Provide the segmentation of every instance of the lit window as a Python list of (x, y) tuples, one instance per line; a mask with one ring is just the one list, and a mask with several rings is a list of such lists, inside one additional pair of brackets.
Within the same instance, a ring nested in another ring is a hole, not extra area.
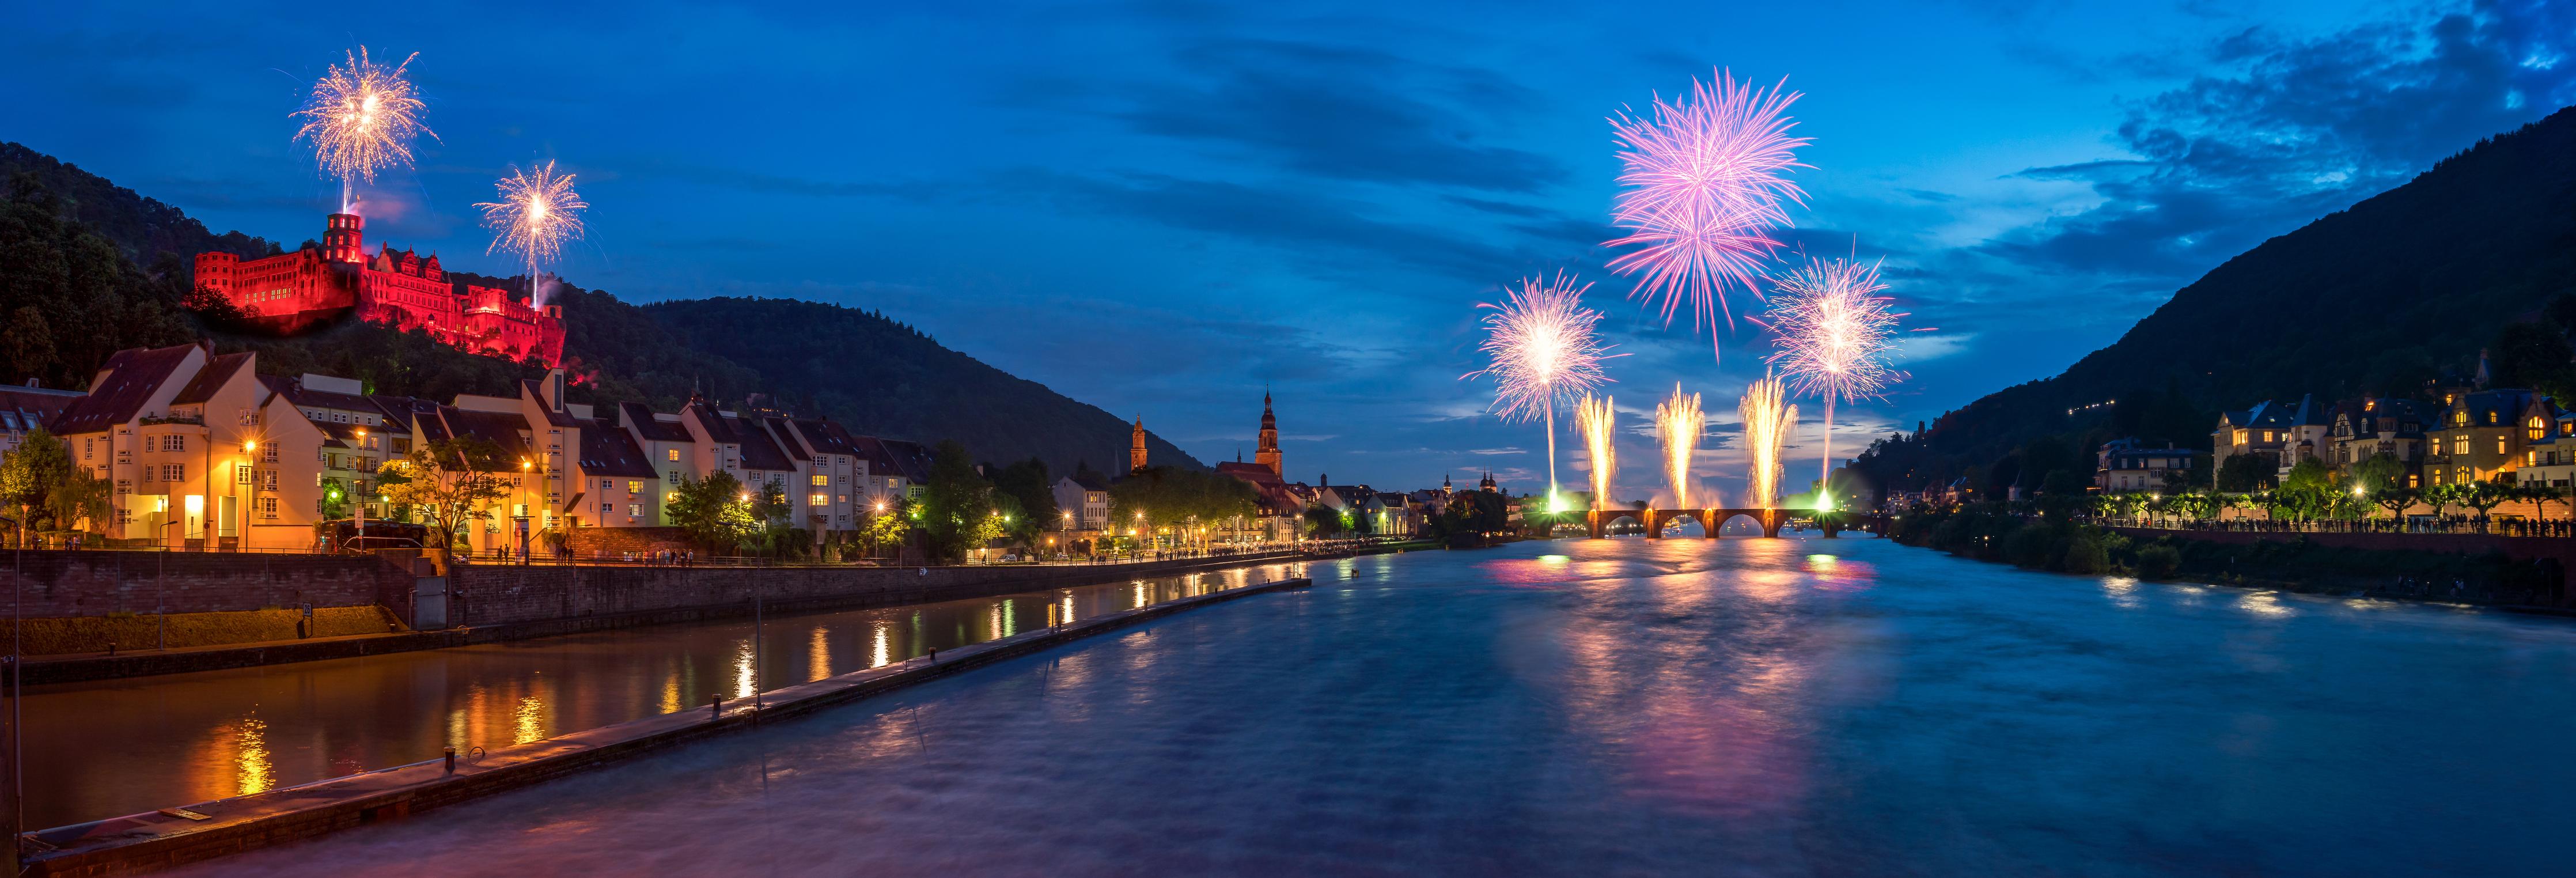
[(664, 496), (664, 501), (666, 504), (675, 503), (678, 498), (677, 492), (667, 492)]
[(814, 506), (824, 506), (829, 504), (830, 500), (830, 495), (821, 493), (809, 494), (809, 505)]
[(640, 493), (642, 484), (641, 480), (629, 480), (627, 483), (627, 493), (634, 494)]
[(680, 460), (680, 451), (676, 448), (666, 449), (666, 459), (672, 462), (676, 462)]
[(2509, 453), (2507, 445), (2507, 437), (2500, 435), (2496, 437), (2497, 455), (2504, 455)]
[(642, 516), (642, 511), (641, 504), (635, 503), (629, 503), (627, 514), (631, 517)]
[(819, 474), (815, 474), (810, 477), (809, 481), (811, 486), (818, 487), (825, 487), (829, 485), (830, 479), (829, 475)]

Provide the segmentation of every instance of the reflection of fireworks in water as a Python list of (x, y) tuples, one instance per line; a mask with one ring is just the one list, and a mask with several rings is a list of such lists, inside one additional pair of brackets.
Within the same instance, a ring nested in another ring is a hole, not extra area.
[(1750, 385), (1740, 403), (1739, 410), (1742, 419), (1746, 447), (1751, 458), (1746, 505), (1753, 508), (1774, 508), (1777, 502), (1781, 469), (1779, 456), (1781, 444), (1796, 417), (1796, 406), (1784, 404), (1784, 387), (1780, 380), (1766, 374), (1765, 378)]
[(1793, 394), (1821, 396), (1824, 402), (1823, 479), (1831, 477), (1831, 425), (1836, 402), (1878, 397), (1887, 383), (1904, 379), (1903, 373), (1889, 371), (1886, 362), (1897, 318), (1905, 315), (1888, 311), (1889, 299), (1873, 295), (1883, 289), (1876, 266), (1839, 259), (1814, 261), (1772, 279), (1778, 293), (1763, 320), (1777, 335), (1778, 350), (1765, 360), (1781, 369)]
[(1484, 318), (1489, 334), (1481, 349), (1492, 358), (1490, 367), (1462, 377), (1492, 376), (1497, 382), (1495, 409), (1506, 421), (1544, 420), (1547, 429), (1550, 509), (1556, 504), (1554, 406), (1608, 381), (1599, 363), (1607, 349), (1594, 330), (1602, 315), (1581, 305), (1581, 295), (1590, 285), (1575, 286), (1573, 279), (1561, 273), (1543, 287), (1536, 280), (1524, 280), (1503, 305), (1480, 305), (1496, 310)]
[(498, 233), (486, 252), (502, 251), (522, 255), (529, 273), (532, 307), (544, 308), (546, 295), (539, 281), (540, 266), (558, 259), (563, 242), (580, 239), (585, 229), (579, 213), (589, 207), (572, 188), (574, 174), (558, 174), (552, 160), (525, 172), (513, 166), (512, 175), (496, 182), (501, 201), (474, 205), (484, 210), (483, 224)]
[(1615, 416), (1611, 398), (1605, 395), (1597, 398), (1586, 393), (1577, 404), (1577, 421), (1579, 430), (1585, 438), (1590, 458), (1592, 495), (1592, 510), (1609, 509), (1611, 487), (1616, 469), (1614, 424)]
[(349, 210), (354, 181), (374, 182), (376, 170), (412, 163), (410, 141), (417, 135), (435, 136), (418, 118), (425, 108), (405, 76), (411, 55), (391, 70), (371, 62), (364, 47), (347, 55), (347, 67), (334, 65), (315, 86), (304, 107), (292, 115), (308, 119), (295, 137), (312, 141), (320, 169), (343, 182), (342, 212)]
[[(1704, 428), (1699, 394), (1683, 394), (1677, 381), (1672, 397), (1658, 405), (1656, 412), (1657, 433), (1663, 449), (1667, 474), (1671, 484), (1676, 508), (1693, 509), (1690, 498), (1691, 468), (1696, 447)], [(1702, 527), (1714, 532), (1714, 524), (1702, 521)], [(1707, 505), (1715, 505), (1712, 499)]]
[(1768, 234), (1770, 226), (1790, 224), (1783, 204), (1801, 202), (1804, 193), (1784, 175), (1797, 164), (1793, 152), (1810, 141), (1787, 135), (1794, 123), (1783, 113), (1801, 95), (1777, 87), (1759, 91), (1721, 71), (1710, 83), (1693, 82), (1690, 97), (1670, 103), (1656, 99), (1650, 119), (1621, 113), (1610, 121), (1623, 150), (1619, 155), (1623, 165), (1613, 221), (1629, 233), (1607, 246), (1643, 245), (1609, 262), (1614, 272), (1640, 275), (1635, 295), (1661, 296), (1661, 311), (1668, 324), (1685, 297), (1693, 303), (1695, 327), (1708, 325), (1714, 339), (1721, 315), (1732, 320), (1723, 295), (1727, 287), (1739, 285), (1759, 297), (1755, 267), (1779, 246)]

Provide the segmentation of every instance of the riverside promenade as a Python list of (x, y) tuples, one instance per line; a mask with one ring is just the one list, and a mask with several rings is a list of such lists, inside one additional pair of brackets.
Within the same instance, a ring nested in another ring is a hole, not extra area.
[(387, 820), (503, 792), (673, 746), (799, 716), (1211, 604), (1308, 586), (1311, 580), (1297, 577), (1261, 581), (1030, 630), (888, 664), (648, 717), (493, 750), (423, 761), (246, 795), (184, 805), (32, 833), (29, 837), (42, 852), (29, 857), (28, 874), (62, 876), (130, 874), (195, 862)]
[[(321, 601), (379, 606), (408, 623), (415, 617), (410, 602), (419, 592), (435, 592), (451, 600), (445, 624), (373, 634), (232, 643), (156, 650), (129, 641), (111, 653), (104, 644), (69, 654), (31, 657), (24, 668), (28, 685), (134, 677), (356, 657), (655, 625), (911, 604), (1066, 588), (1301, 560), (1346, 557), (1408, 548), (1402, 544), (1338, 546), (1326, 551), (1288, 550), (1092, 564), (963, 565), (938, 567), (756, 566), (673, 567), (633, 564), (455, 564), (447, 577), (416, 577), (400, 564), (317, 555), (340, 579), (364, 579), (364, 588), (324, 592), (309, 583), (291, 558), (170, 553), (173, 567), (188, 569), (191, 589), (172, 599), (149, 593), (160, 583), (143, 578), (153, 568), (116, 556), (145, 553), (52, 551), (24, 553), (36, 562), (17, 584), (32, 595), (43, 595), (46, 613), (120, 613), (149, 620), (154, 606), (172, 607), (172, 613), (238, 612)], [(295, 576), (271, 572), (271, 566), (299, 570)]]

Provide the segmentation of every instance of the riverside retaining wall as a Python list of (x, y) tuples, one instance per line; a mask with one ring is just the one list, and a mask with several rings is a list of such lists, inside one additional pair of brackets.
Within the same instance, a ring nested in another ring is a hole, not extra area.
[(451, 567), (447, 585), (456, 602), (455, 621), (496, 637), (515, 637), (674, 621), (747, 612), (756, 596), (772, 612), (931, 602), (1122, 581), (1296, 559), (1295, 553), (1286, 552), (1124, 564), (1084, 565), (985, 565), (945, 567), (663, 567), (608, 565), (556, 566), (458, 563)]
[(2257, 532), (2118, 527), (2108, 528), (2134, 540), (2151, 540), (2164, 537), (2236, 545), (2250, 545), (2260, 541), (2283, 543), (2303, 538), (2313, 544), (2337, 548), (2416, 551), (2480, 555), (2497, 552), (2518, 560), (2556, 559), (2566, 570), (2576, 571), (2576, 539), (2508, 536), (2489, 534), (2457, 534), (2298, 532)]
[(380, 604), (407, 612), (414, 580), (409, 570), (374, 557), (295, 554), (52, 550), (29, 549), (0, 556), (15, 579), (20, 612), (28, 618), (98, 616), (118, 614), (230, 612), (302, 606), (330, 607)]

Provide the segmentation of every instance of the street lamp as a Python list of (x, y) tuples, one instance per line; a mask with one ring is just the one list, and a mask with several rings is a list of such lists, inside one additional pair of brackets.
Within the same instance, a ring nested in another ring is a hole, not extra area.
[[(253, 488), (249, 479), (236, 479), (240, 484), (236, 520), (236, 530), (237, 547), (244, 550), (248, 549), (249, 493)], [(244, 462), (245, 468), (251, 466), (258, 444), (255, 439), (246, 439), (243, 444)]]
[(522, 563), (528, 563), (532, 555), (530, 542), (532, 526), (528, 508), (532, 505), (532, 470), (533, 462), (524, 457), (521, 462), (522, 476), (519, 482), (523, 501), (518, 504), (517, 514), (513, 516), (519, 536)]

